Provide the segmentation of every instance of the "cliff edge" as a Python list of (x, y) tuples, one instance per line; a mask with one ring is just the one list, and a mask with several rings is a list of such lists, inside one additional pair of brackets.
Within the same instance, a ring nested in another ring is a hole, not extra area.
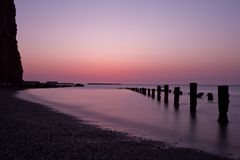
[(16, 18), (15, 20), (16, 15), (16, 11), (15, 7), (14, 0), (0, 0), (0, 83), (9, 83), (14, 84), (22, 82), (23, 69), (22, 68), (20, 53), (19, 54), (16, 37), (17, 31)]

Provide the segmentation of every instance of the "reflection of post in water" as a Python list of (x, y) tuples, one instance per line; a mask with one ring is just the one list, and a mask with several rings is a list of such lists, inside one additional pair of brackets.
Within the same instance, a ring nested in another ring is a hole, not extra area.
[(224, 153), (224, 152), (226, 153), (225, 149), (227, 148), (228, 144), (228, 125), (226, 124), (219, 124), (219, 132), (218, 132), (219, 134), (218, 139), (219, 137), (218, 142), (218, 143), (217, 146), (218, 144), (219, 153)]
[(180, 119), (182, 119), (180, 117), (181, 115), (179, 111), (179, 107), (174, 107), (174, 115), (173, 119), (174, 117), (174, 122), (175, 126), (173, 127), (174, 131), (174, 133), (178, 135), (179, 134), (180, 136), (182, 128), (182, 127)]
[(164, 103), (164, 107), (166, 111), (168, 110), (169, 106), (169, 104), (168, 103)]
[(195, 136), (197, 125), (197, 117), (196, 113), (191, 113), (190, 111), (190, 118), (189, 133), (189, 138), (188, 136), (189, 141), (193, 142), (195, 140)]
[(179, 107), (174, 107), (175, 112), (179, 112)]

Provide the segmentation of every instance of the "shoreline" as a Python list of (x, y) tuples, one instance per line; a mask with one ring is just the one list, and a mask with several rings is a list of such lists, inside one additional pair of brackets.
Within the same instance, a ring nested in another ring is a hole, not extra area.
[(48, 106), (19, 99), (15, 97), (16, 91), (13, 89), (1, 89), (0, 94), (0, 108), (1, 144), (0, 156), (7, 160), (14, 159), (83, 159), (111, 159), (115, 160), (126, 159), (206, 159), (231, 159), (189, 148), (181, 148), (169, 146), (162, 142), (142, 139), (140, 138), (131, 137), (125, 133), (102, 129), (96, 126), (87, 124), (68, 115), (51, 110)]

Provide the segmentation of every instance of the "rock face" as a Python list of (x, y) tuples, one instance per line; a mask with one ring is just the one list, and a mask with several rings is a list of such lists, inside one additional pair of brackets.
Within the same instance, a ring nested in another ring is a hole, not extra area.
[(0, 0), (0, 83), (10, 83), (14, 84), (22, 82), (22, 78), (23, 70), (22, 68), (20, 54), (18, 50), (17, 42), (16, 38), (17, 30), (16, 20), (15, 22), (16, 11), (14, 3), (14, 0)]

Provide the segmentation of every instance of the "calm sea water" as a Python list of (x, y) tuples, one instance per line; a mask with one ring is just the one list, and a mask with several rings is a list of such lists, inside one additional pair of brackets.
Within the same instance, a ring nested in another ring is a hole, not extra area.
[[(49, 106), (53, 109), (76, 117), (84, 120), (91, 124), (95, 124), (101, 127), (129, 133), (131, 135), (167, 142), (172, 145), (196, 148), (221, 155), (232, 156), (236, 158), (240, 158), (240, 154), (239, 150), (240, 146), (240, 86), (230, 86), (230, 101), (228, 114), (230, 123), (225, 126), (219, 125), (217, 121), (218, 115), (217, 92), (217, 86), (207, 85), (198, 86), (198, 92), (212, 92), (214, 95), (214, 102), (208, 102), (206, 94), (202, 98), (198, 100), (197, 112), (195, 116), (191, 115), (189, 109), (189, 89), (188, 85), (179, 85), (184, 94), (180, 98), (180, 105), (178, 109), (174, 108), (173, 103), (173, 94), (169, 94), (169, 103), (164, 105), (163, 98), (163, 92), (160, 102), (156, 100), (132, 91), (124, 89), (116, 89), (122, 87), (127, 87), (122, 85), (118, 86), (113, 86), (87, 86), (84, 88), (67, 88), (45, 89), (31, 89), (19, 92), (18, 97), (28, 100), (41, 103)], [(141, 87), (156, 88), (156, 85), (146, 85)], [(173, 89), (174, 85), (170, 85), (170, 89)], [(136, 87), (132, 85), (126, 85), (129, 87)]]

